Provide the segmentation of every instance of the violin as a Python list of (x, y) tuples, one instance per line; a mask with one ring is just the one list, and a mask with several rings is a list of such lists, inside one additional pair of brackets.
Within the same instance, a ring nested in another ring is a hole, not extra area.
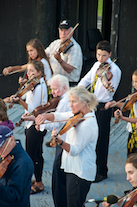
[(14, 156), (8, 155), (6, 158), (2, 159), (1, 158), (0, 167), (0, 178), (4, 175), (7, 170), (8, 166), (14, 158)]
[[(124, 104), (120, 110), (120, 111), (124, 112), (131, 109), (132, 105), (137, 101), (137, 91), (135, 91), (135, 92), (127, 96), (127, 98), (125, 98), (126, 100)], [(115, 120), (114, 123), (117, 124), (119, 123), (119, 117), (120, 119), (119, 115), (118, 115)]]
[[(15, 97), (15, 98), (19, 97), (19, 98), (24, 95), (24, 94), (30, 90), (34, 90), (34, 88), (38, 83), (39, 85), (40, 80), (36, 78), (29, 80), (21, 87), (21, 89), (16, 92)], [(13, 100), (8, 107), (10, 110), (13, 106), (13, 102), (14, 104)]]
[(65, 122), (56, 135), (52, 140), (50, 144), (52, 146), (50, 147), (55, 147), (57, 145), (57, 141), (55, 140), (57, 140), (57, 136), (59, 135), (63, 135), (65, 133), (72, 127), (76, 127), (76, 126), (80, 121), (84, 121), (86, 119), (82, 119), (83, 115), (82, 113), (79, 113), (75, 115), (71, 118), (67, 120), (69, 121)]
[[(49, 102), (44, 105), (39, 106), (33, 110), (34, 111), (27, 116), (34, 115), (36, 118), (39, 114), (53, 112), (55, 111), (58, 104), (61, 98), (59, 97), (56, 97), (52, 98)], [(21, 117), (21, 120), (19, 121), (20, 122), (15, 124), (17, 127), (21, 125), (21, 123), (24, 121)]]
[(65, 53), (72, 45), (73, 47), (73, 44), (71, 40), (69, 39), (66, 40), (62, 43), (61, 44), (59, 49), (58, 50), (58, 54), (63, 53), (61, 52)]
[(110, 91), (110, 92), (114, 92), (113, 87), (112, 88), (111, 83), (108, 82), (112, 79), (113, 75), (110, 70), (110, 64), (106, 63), (102, 63), (99, 67), (96, 72), (97, 76), (101, 78), (101, 82), (103, 83), (106, 82), (107, 84), (107, 89), (111, 90)]
[[(120, 205), (122, 200), (122, 205), (119, 206), (126, 207), (133, 207), (137, 202), (137, 189), (133, 189), (135, 190), (131, 191), (127, 194), (121, 198), (119, 199), (117, 203), (120, 203)], [(128, 199), (130, 200), (127, 200)]]

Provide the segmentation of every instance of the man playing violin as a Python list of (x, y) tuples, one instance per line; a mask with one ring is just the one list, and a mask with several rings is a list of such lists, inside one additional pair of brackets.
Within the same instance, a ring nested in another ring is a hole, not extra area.
[[(125, 97), (125, 103), (118, 101), (118, 103), (114, 101), (106, 103), (105, 107), (106, 109), (110, 107), (114, 104), (116, 106), (120, 108), (120, 111), (118, 108), (114, 113), (114, 117), (115, 115), (116, 119), (121, 119), (127, 122), (127, 126), (126, 128), (129, 133), (127, 148), (127, 154), (133, 153), (137, 153), (137, 100), (136, 102), (137, 98), (136, 92), (137, 90), (137, 70), (135, 70), (132, 75), (132, 81), (133, 87), (135, 91), (135, 95), (134, 93), (130, 95), (129, 94), (129, 99), (126, 99)], [(122, 112), (123, 111), (127, 111), (125, 110), (130, 110), (130, 116), (128, 117), (124, 116)], [(130, 97), (131, 95), (131, 99)], [(126, 106), (125, 104), (126, 102)]]
[[(129, 207), (133, 206), (135, 207), (137, 202), (137, 194), (136, 196), (137, 190), (133, 190), (137, 188), (137, 154), (135, 153), (131, 153), (128, 157), (126, 161), (125, 167), (125, 171), (127, 175), (126, 179), (130, 182), (133, 187), (134, 188), (130, 191), (125, 191), (124, 194), (125, 192), (127, 198), (126, 200), (126, 204), (125, 202), (124, 207)], [(122, 205), (125, 201), (125, 197), (121, 198), (120, 198), (117, 203), (118, 206), (124, 206)], [(110, 205), (109, 203), (105, 202), (102, 203), (103, 207), (109, 207)], [(132, 202), (132, 205), (130, 205), (130, 202)], [(134, 195), (135, 197), (133, 200)]]
[[(118, 66), (113, 62), (112, 62), (110, 58), (111, 54), (111, 47), (109, 42), (104, 40), (98, 43), (96, 47), (96, 56), (98, 61), (94, 64), (90, 71), (82, 78), (78, 85), (79, 86), (87, 87), (90, 83), (92, 85), (91, 90), (96, 96), (99, 102), (99, 104), (97, 108), (96, 114), (99, 127), (99, 135), (96, 149), (97, 159), (97, 173), (96, 177), (95, 182), (99, 182), (107, 178), (107, 170), (108, 172), (107, 164), (108, 150), (109, 142), (110, 122), (112, 113), (111, 109), (107, 110), (101, 110), (101, 108), (104, 108), (105, 103), (112, 100), (120, 81), (121, 76), (121, 72)], [(110, 71), (112, 74), (112, 78), (110, 81), (113, 88), (113, 90), (112, 91), (108, 89), (108, 83), (107, 85), (105, 80), (105, 82), (102, 81), (102, 77), (101, 76), (97, 77), (97, 71), (99, 68), (100, 64), (104, 64), (102, 63), (106, 63), (110, 64)]]
[(20, 141), (16, 141), (10, 128), (6, 126), (0, 126), (0, 161), (1, 159), (0, 166), (0, 206), (3, 207), (8, 207), (6, 206), (15, 207), (30, 207), (30, 196), (31, 178), (34, 170), (34, 166), (32, 161), (28, 154), (27, 153), (22, 147)]
[[(61, 38), (54, 41), (47, 47), (45, 51), (49, 59), (53, 72), (54, 75), (59, 74), (66, 76), (68, 78), (70, 85), (71, 86), (72, 86), (76, 85), (79, 80), (81, 72), (82, 66), (82, 62), (83, 60), (81, 48), (79, 44), (74, 40), (73, 35), (73, 31), (70, 36), (69, 34), (73, 27), (71, 21), (69, 20), (64, 20), (60, 22), (59, 27), (59, 38)], [(71, 41), (68, 46), (62, 51), (62, 47), (63, 45), (63, 48), (66, 43), (65, 40), (71, 40)], [(62, 52), (58, 52), (61, 50)]]

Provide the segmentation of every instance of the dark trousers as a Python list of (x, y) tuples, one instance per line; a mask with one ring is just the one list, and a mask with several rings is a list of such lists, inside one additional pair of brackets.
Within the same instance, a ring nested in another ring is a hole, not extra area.
[(36, 182), (40, 182), (42, 179), (42, 175), (44, 159), (43, 159), (42, 155), (43, 149), (42, 151), (43, 137), (45, 136), (46, 132), (46, 130), (42, 131), (44, 132), (38, 131), (36, 130), (34, 125), (32, 125), (29, 129), (25, 129), (26, 141), (26, 150), (29, 155), (31, 158), (34, 164), (34, 173), (36, 180)]
[(67, 207), (82, 207), (82, 206), (86, 199), (87, 194), (90, 188), (91, 182), (92, 181), (87, 181), (83, 179), (82, 179), (75, 175), (70, 173), (67, 173), (66, 176), (67, 195)]
[(52, 179), (52, 193), (55, 207), (67, 207), (66, 188), (66, 175), (62, 169), (60, 169), (61, 163), (61, 158), (63, 149), (58, 145), (57, 144), (56, 149), (55, 158), (53, 166)]
[(96, 160), (97, 166), (97, 174), (99, 174), (103, 176), (107, 176), (107, 170), (108, 172), (107, 164), (108, 150), (109, 142), (110, 124), (111, 117), (112, 113), (112, 108), (111, 108), (107, 110), (100, 110), (105, 107), (103, 106), (106, 104), (100, 102), (97, 108), (96, 115), (99, 128), (99, 135), (96, 148), (97, 162)]

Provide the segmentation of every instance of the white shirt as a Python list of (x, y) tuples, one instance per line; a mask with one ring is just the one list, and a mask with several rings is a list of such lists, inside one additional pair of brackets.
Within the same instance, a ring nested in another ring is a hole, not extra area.
[[(37, 85), (33, 91), (31, 91), (31, 90), (27, 92), (27, 93), (22, 96), (22, 99), (26, 99), (26, 103), (28, 104), (28, 112), (26, 109), (25, 112), (26, 113), (30, 114), (35, 108), (41, 105), (42, 105), (46, 104), (48, 99), (47, 92), (47, 87), (43, 77), (40, 80), (40, 84)], [(25, 128), (30, 128), (30, 127), (33, 123), (33, 121), (25, 121)]]
[[(59, 112), (64, 112), (71, 111), (70, 104), (69, 105), (69, 100), (68, 93), (65, 93), (61, 98), (61, 100), (60, 100), (56, 109), (56, 112), (54, 113)], [(57, 122), (59, 123), (55, 123), (45, 124), (44, 127), (44, 128), (50, 131), (52, 131), (54, 127), (57, 131), (58, 130), (62, 127), (65, 122)], [(66, 134), (66, 133), (64, 133), (61, 137), (65, 142)], [(48, 121), (45, 121), (44, 123), (48, 123)]]
[(51, 70), (49, 64), (45, 58), (42, 58), (41, 61), (43, 63), (44, 67), (44, 72), (46, 76), (46, 80), (48, 81), (52, 76)]
[[(71, 129), (66, 132), (67, 133), (66, 138), (66, 142), (70, 144), (70, 151), (69, 153), (64, 150), (63, 150), (61, 167), (65, 172), (69, 173), (73, 173), (79, 177), (86, 180), (90, 181), (94, 181), (95, 180), (96, 170), (96, 152), (95, 152), (98, 135), (98, 127), (94, 111), (91, 112), (86, 114), (84, 117), (93, 116), (93, 117), (85, 119), (85, 120), (79, 123), (76, 127), (72, 127)], [(72, 112), (65, 112), (63, 113), (54, 113), (56, 122), (58, 120), (66, 119), (72, 116)]]
[(63, 60), (68, 64), (69, 64), (74, 67), (74, 69), (71, 73), (67, 73), (61, 66), (54, 56), (53, 53), (59, 49), (61, 41), (60, 39), (53, 41), (45, 50), (46, 53), (49, 57), (49, 59), (53, 72), (54, 75), (59, 74), (66, 76), (70, 82), (78, 82), (80, 77), (82, 66), (83, 61), (82, 52), (80, 45), (73, 39), (75, 38), (71, 38), (72, 43), (73, 41), (73, 46), (65, 53), (60, 53), (62, 60)]
[[(112, 64), (109, 66), (111, 67), (110, 72), (111, 72), (113, 76), (111, 80), (110, 81), (113, 88), (114, 92), (111, 92), (103, 86), (103, 85), (100, 78), (98, 77), (97, 81), (95, 85), (95, 88), (94, 93), (96, 96), (99, 102), (103, 102), (104, 103), (113, 100), (113, 97), (116, 91), (120, 81), (121, 77), (121, 71), (118, 66), (114, 63), (113, 64), (112, 62), (110, 58), (105, 62), (108, 62), (109, 64), (112, 63)], [(94, 82), (94, 77), (95, 79), (96, 72), (100, 65), (100, 63), (101, 62), (97, 61), (86, 75), (81, 80), (78, 85), (78, 86), (82, 85), (82, 86), (86, 87), (90, 84)]]

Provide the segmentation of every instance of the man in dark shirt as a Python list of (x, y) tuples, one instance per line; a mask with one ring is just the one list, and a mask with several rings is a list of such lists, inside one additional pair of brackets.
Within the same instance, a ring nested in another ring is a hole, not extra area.
[(3, 207), (29, 207), (30, 205), (30, 197), (31, 179), (34, 169), (33, 163), (31, 159), (27, 153), (23, 148), (21, 145), (20, 141), (15, 141), (15, 139), (11, 130), (11, 129), (6, 126), (0, 126), (0, 162), (1, 160), (0, 166), (1, 168), (2, 163), (4, 163), (6, 159), (11, 159), (11, 162), (8, 164), (6, 172), (2, 173), (2, 171), (0, 168), (0, 206)]

